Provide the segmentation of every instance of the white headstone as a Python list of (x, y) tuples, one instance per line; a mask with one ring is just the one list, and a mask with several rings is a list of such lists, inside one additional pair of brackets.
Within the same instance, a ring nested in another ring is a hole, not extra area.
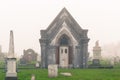
[(37, 67), (35, 68), (39, 68), (40, 66), (38, 61), (35, 66)]
[(52, 64), (50, 65), (48, 65), (48, 76), (51, 77), (57, 77), (58, 75), (58, 66), (54, 64), (55, 65)]
[(112, 60), (114, 59), (110, 60), (110, 64), (114, 66), (114, 60)]
[(40, 61), (40, 55), (38, 53), (37, 60), (39, 63)]
[(37, 67), (35, 68), (39, 68), (40, 66), (40, 56), (38, 54), (37, 59), (37, 61), (35, 66)]
[(35, 80), (35, 75), (32, 75), (31, 80)]

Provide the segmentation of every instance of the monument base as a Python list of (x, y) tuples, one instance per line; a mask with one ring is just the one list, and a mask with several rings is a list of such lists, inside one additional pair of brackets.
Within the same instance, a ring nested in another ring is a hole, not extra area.
[(7, 77), (17, 77), (17, 73), (16, 72), (12, 73), (13, 72), (9, 73), (11, 72), (8, 73), (7, 71), (6, 76)]
[(100, 66), (100, 60), (98, 59), (93, 59), (92, 64), (95, 66)]
[(18, 80), (17, 77), (5, 77), (5, 80)]
[(14, 73), (9, 73), (11, 72), (8, 73), (7, 71), (6, 75), (5, 80), (17, 80), (17, 73), (16, 72)]

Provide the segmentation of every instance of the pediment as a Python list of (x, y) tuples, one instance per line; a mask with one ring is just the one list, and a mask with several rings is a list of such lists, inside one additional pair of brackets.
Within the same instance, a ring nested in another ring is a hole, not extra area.
[(62, 10), (53, 21), (46, 30), (41, 30), (41, 36), (43, 40), (45, 39), (49, 42), (47, 43), (51, 43), (57, 35), (62, 29), (67, 30), (67, 32), (68, 32), (73, 36), (74, 40), (75, 42), (75, 39), (78, 43), (82, 35), (83, 38), (83, 36), (87, 36), (87, 30), (81, 28), (79, 25), (71, 15), (66, 9), (67, 8), (63, 8)]
[(68, 26), (70, 27), (76, 31), (78, 34), (81, 30), (82, 32), (82, 29), (79, 25), (71, 15), (67, 10), (68, 9), (64, 8), (62, 10), (53, 21), (46, 30), (47, 34), (50, 34), (57, 29), (60, 29), (60, 26), (64, 23), (62, 22), (70, 23), (68, 24), (72, 26)]

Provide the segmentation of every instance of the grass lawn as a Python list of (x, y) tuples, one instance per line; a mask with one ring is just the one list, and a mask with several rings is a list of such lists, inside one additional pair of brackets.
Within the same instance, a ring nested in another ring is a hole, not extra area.
[[(27, 69), (29, 70), (25, 69), (21, 69), (20, 71), (19, 69), (18, 76), (18, 80), (31, 80), (31, 76), (33, 73), (36, 77), (36, 80), (120, 80), (120, 69), (59, 69), (59, 76), (56, 78), (48, 78), (48, 76), (47, 69)], [(72, 74), (72, 76), (71, 77), (67, 77), (60, 75), (60, 72), (71, 72)], [(2, 69), (1, 71), (0, 69), (0, 80), (4, 80), (5, 74)]]

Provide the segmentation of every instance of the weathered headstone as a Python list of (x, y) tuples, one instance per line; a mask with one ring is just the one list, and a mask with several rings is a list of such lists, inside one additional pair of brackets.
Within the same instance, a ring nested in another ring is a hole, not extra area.
[(57, 77), (58, 75), (58, 66), (54, 64), (55, 65), (52, 64), (50, 65), (48, 65), (48, 77)]
[(114, 65), (115, 64), (113, 59), (112, 60), (111, 58), (110, 63), (113, 67)]
[(32, 74), (31, 80), (35, 80), (35, 75)]
[(40, 66), (38, 61), (35, 65), (36, 68), (39, 68)]
[(35, 66), (37, 67), (35, 68), (39, 68), (40, 66), (40, 56), (38, 54), (37, 59), (37, 61)]
[(10, 31), (10, 37), (9, 50), (7, 58), (7, 70), (5, 80), (17, 80), (17, 76), (16, 67), (16, 59), (14, 53), (14, 42), (13, 31)]

